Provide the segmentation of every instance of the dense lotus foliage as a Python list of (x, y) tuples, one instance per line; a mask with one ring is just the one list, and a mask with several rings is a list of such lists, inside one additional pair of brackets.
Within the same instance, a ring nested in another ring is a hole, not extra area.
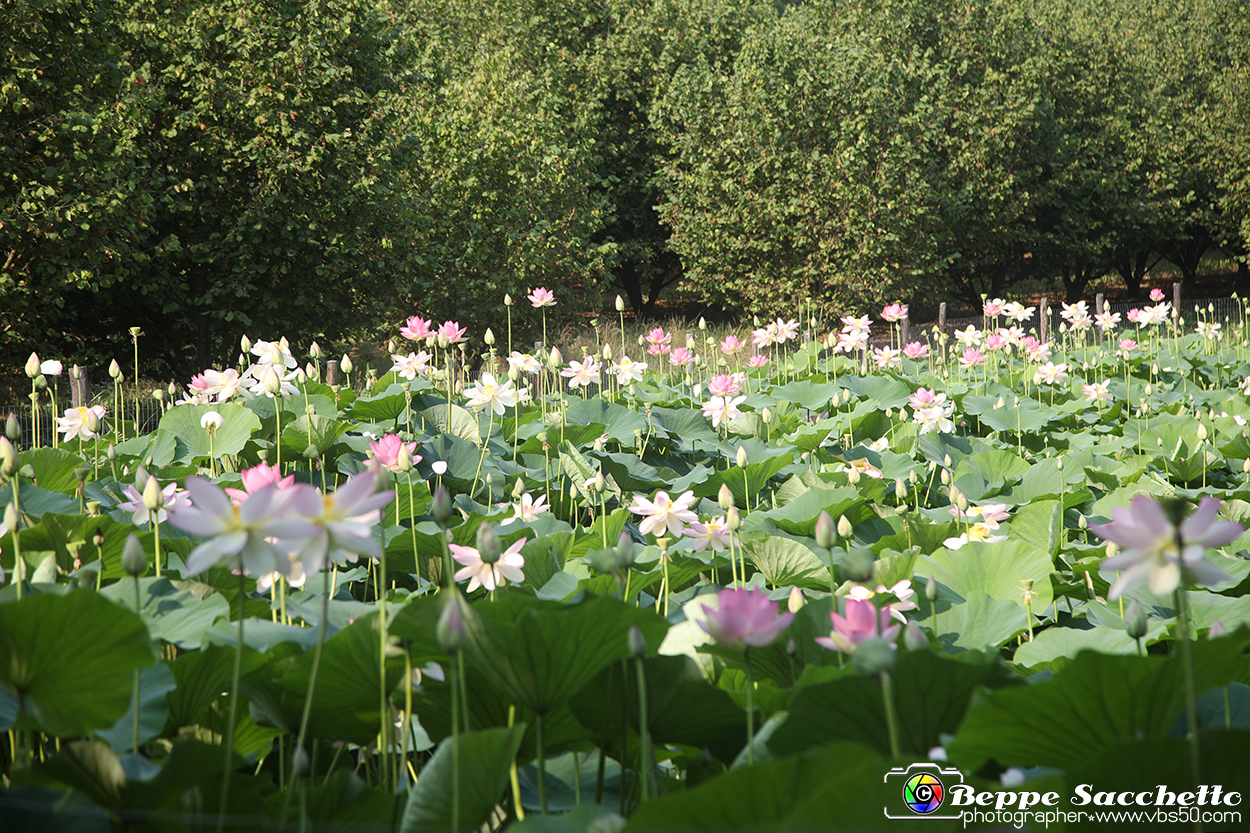
[[(156, 430), (139, 434), (120, 395), (59, 415), (36, 442), (12, 415), (1, 448), (0, 730), (5, 731), (0, 820), (41, 829), (516, 829), (907, 829), (882, 815), (897, 789), (882, 779), (890, 768), (934, 760), (979, 789), (1072, 793), (1082, 783), (1108, 790), (1205, 783), (1250, 785), (1250, 564), (1243, 524), (1250, 515), (1250, 342), (1243, 320), (1185, 319), (1159, 298), (1124, 317), (1065, 304), (1061, 327), (1042, 328), (1025, 305), (988, 300), (982, 325), (904, 342), (899, 304), (868, 317), (822, 322), (805, 311), (723, 337), (653, 330), (637, 342), (600, 342), (583, 356), (523, 352), (511, 339), (414, 317), (402, 324), (388, 365), (369, 371), (344, 356), (330, 378), (319, 347), (302, 354), (282, 339), (246, 341), (240, 367), (204, 369), (163, 412)], [(63, 368), (32, 355), (28, 375), (54, 382)], [(559, 300), (541, 287), (527, 297), (540, 310)]]

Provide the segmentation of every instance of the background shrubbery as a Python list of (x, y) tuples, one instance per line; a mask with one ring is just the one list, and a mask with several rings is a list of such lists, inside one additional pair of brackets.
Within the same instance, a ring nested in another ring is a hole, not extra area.
[[(564, 314), (598, 307), (618, 292), (643, 315), (671, 285), (731, 310), (756, 311), (808, 296), (845, 310), (898, 298), (1003, 294), (1021, 279), (1059, 281), (1074, 296), (1100, 275), (1118, 271), (1132, 290), (1150, 265), (1165, 256), (1192, 285), (1205, 253), (1245, 258), (1250, 225), (1250, 12), (1240, 0), (963, 2), (959, 0), (776, 3), (741, 0), (491, 0), (314, 0), (258, 3), (239, 0), (16, 0), (0, 13), (0, 306), (0, 361), (16, 368), (30, 351), (97, 363), (124, 354), (128, 326), (142, 326), (152, 371), (183, 372), (226, 360), (239, 335), (332, 339), (418, 312), (502, 331), (504, 295), (543, 285), (557, 289)], [(521, 303), (516, 328), (533, 333), (537, 321)]]

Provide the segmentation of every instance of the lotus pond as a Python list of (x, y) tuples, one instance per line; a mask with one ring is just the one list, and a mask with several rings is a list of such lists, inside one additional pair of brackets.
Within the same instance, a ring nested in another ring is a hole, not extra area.
[[(896, 304), (880, 317), (776, 322), (721, 339), (656, 329), (638, 343), (596, 341), (596, 352), (566, 358), (411, 318), (380, 377), (278, 341), (245, 341), (241, 365), (198, 374), (150, 433), (135, 432), (136, 403), (108, 393), (81, 408), (13, 415), (0, 446), (0, 741), (3, 830), (396, 830), (907, 829), (944, 799), (903, 779), (917, 765), (1015, 810), (1055, 795), (1062, 810), (1081, 806), (1081, 792), (1194, 791), (1206, 810), (1241, 810), (1224, 798), (1250, 790), (1250, 543), (1243, 526), (1250, 515), (1250, 338), (1243, 320), (1184, 319), (1159, 299), (1123, 320), (1072, 304), (1049, 339), (1023, 305), (988, 301), (981, 325), (904, 344)], [(38, 394), (63, 370), (34, 356), (26, 369)], [(924, 827), (963, 827), (949, 802)], [(1210, 818), (1208, 829), (1248, 829), (1241, 815)], [(1097, 829), (1095, 819), (1055, 819), (1054, 828)]]

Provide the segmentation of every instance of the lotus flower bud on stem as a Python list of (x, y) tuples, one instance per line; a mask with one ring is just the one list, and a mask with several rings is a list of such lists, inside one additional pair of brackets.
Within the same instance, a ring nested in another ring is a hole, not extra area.
[(446, 525), (451, 518), (452, 510), (452, 503), (451, 498), (445, 486), (439, 484), (433, 496), (432, 503), (432, 513), (440, 525)]
[(490, 328), (487, 328), (484, 335), (483, 339), (486, 345), (490, 346), (494, 346), (496, 342), (495, 336)]
[(129, 575), (137, 577), (142, 575), (147, 570), (148, 560), (143, 547), (135, 533), (130, 533), (125, 542), (121, 561), (124, 571)]
[(908, 651), (917, 651), (926, 650), (930, 647), (928, 638), (923, 629), (914, 621), (909, 620), (903, 634), (904, 644)]
[(798, 586), (794, 586), (791, 590), (787, 603), (789, 612), (796, 613), (806, 604), (806, 598), (802, 590)]
[(895, 648), (888, 642), (878, 636), (867, 640), (860, 644), (852, 655), (852, 666), (856, 672), (864, 676), (876, 676), (882, 672), (889, 672), (893, 670), (895, 659)]
[(252, 347), (252, 343), (248, 336), (245, 334), (240, 337), (240, 348), (243, 353), (249, 353)]
[[(15, 443), (19, 441), (21, 433), (20, 426), (16, 413), (10, 412), (7, 417), (5, 423), (5, 435), (7, 439)], [(1250, 459), (1246, 462), (1250, 463)]]
[(627, 644), (628, 650), (631, 656), (640, 659), (645, 657), (647, 653), (647, 644), (644, 636), (636, 624), (631, 624), (627, 633)]
[(142, 497), (143, 505), (151, 512), (156, 512), (164, 507), (164, 503), (161, 486), (156, 477), (149, 477), (144, 486)]
[(845, 515), (841, 515), (837, 524), (837, 529), (838, 535), (842, 538), (850, 538), (853, 531), (852, 525)]
[(624, 311), (625, 307), (625, 303), (622, 297), (618, 294), (615, 300), (615, 308), (618, 313)]
[(734, 505), (734, 499), (732, 493), (727, 484), (722, 483), (718, 492), (718, 503), (722, 510), (727, 510)]
[(36, 353), (32, 352), (25, 365), (24, 370), (26, 374), (29, 378), (33, 379), (40, 375), (40, 369), (41, 363), (39, 358)]
[(767, 425), (771, 423), (773, 416), (772, 411), (766, 406), (761, 413), (761, 420)]
[(478, 528), (476, 538), (477, 549), (483, 562), (489, 564), (496, 563), (502, 554), (502, 548), (497, 534), (492, 524), (483, 522)]
[(110, 377), (117, 381), (122, 381), (122, 374), (118, 363), (115, 359), (110, 362), (108, 370)]
[(505, 293), (504, 300), (504, 306), (509, 307), (513, 305), (513, 300), (510, 293)]
[(450, 655), (455, 655), (463, 648), (465, 640), (465, 630), (459, 593), (453, 590), (439, 615), (436, 625), (436, 638), (441, 650)]
[(350, 358), (347, 354), (343, 354), (340, 360), (340, 367), (344, 373), (351, 373), (353, 370), (353, 364)]
[(739, 446), (736, 453), (736, 462), (739, 468), (744, 468), (748, 463), (748, 456), (744, 446)]
[(817, 519), (815, 526), (814, 535), (817, 546), (827, 550), (833, 548), (837, 540), (837, 530), (831, 516), (827, 510), (822, 510)]
[(635, 545), (631, 536), (627, 532), (622, 532), (618, 539), (615, 547), (615, 551), (618, 564), (621, 569), (627, 569), (633, 566), (635, 557)]
[(731, 532), (736, 532), (741, 526), (741, 518), (736, 506), (731, 506), (726, 513), (726, 523)]
[(933, 602), (936, 600), (938, 593), (938, 586), (936, 580), (933, 578), (929, 578), (926, 583), (924, 592), (926, 598), (929, 602)]
[(16, 449), (7, 436), (0, 438), (0, 477), (7, 479), (11, 477), (17, 471), (19, 458)]
[(1141, 605), (1137, 599), (1132, 599), (1125, 613), (1126, 630), (1129, 636), (1135, 639), (1141, 639), (1146, 635), (1148, 628), (1148, 622)]

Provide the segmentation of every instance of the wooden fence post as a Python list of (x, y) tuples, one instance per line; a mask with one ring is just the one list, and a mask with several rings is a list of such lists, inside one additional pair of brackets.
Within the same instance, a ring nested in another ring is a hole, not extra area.
[(87, 369), (75, 364), (70, 370), (71, 396), (71, 406), (75, 408), (87, 406), (90, 400), (89, 382)]
[(326, 363), (326, 383), (330, 386), (335, 386), (340, 384), (339, 375), (340, 364), (338, 360), (328, 360)]
[(1048, 298), (1043, 295), (1039, 301), (1038, 309), (1039, 321), (1039, 340), (1044, 343), (1048, 341), (1048, 337), (1050, 326), (1050, 316), (1048, 302)]

